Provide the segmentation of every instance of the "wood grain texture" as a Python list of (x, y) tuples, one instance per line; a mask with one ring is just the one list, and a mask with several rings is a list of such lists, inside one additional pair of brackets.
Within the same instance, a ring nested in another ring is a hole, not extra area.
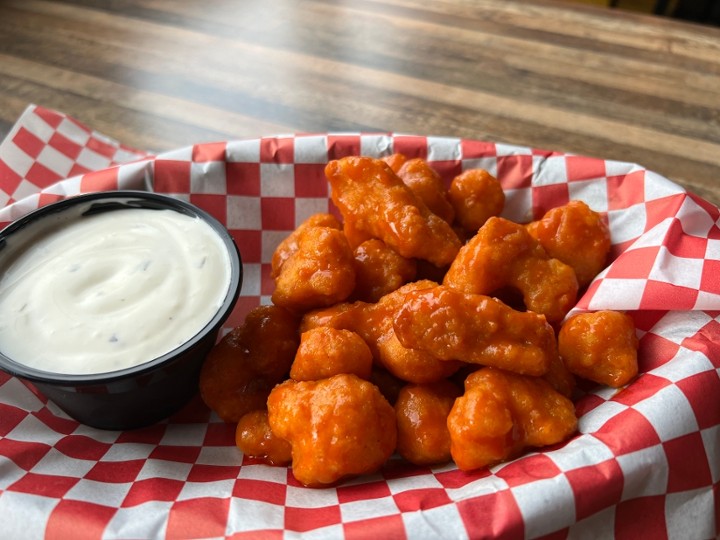
[(372, 130), (477, 138), (639, 163), (682, 184), (716, 204), (720, 203), (720, 29), (646, 15), (558, 1), (478, 0), (354, 0), (270, 0), (197, 2), (189, 0), (3, 0), (0, 4), (0, 135), (5, 134), (29, 102), (61, 110), (126, 144), (151, 151), (161, 151), (199, 142), (285, 133)]

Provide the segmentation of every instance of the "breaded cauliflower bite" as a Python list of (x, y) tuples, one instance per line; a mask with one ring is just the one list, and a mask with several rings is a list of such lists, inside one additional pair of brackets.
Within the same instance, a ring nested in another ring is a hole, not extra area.
[(297, 249), (284, 260), (275, 279), (275, 290), (271, 298), (274, 304), (297, 312), (301, 312), (320, 307), (329, 306), (347, 299), (355, 288), (355, 273), (353, 263), (353, 253), (342, 231), (331, 227), (317, 226), (304, 227), (297, 237)]
[(622, 387), (632, 380), (638, 373), (637, 355), (639, 344), (633, 319), (626, 314), (616, 311), (605, 310), (591, 313), (583, 313), (572, 316), (563, 324), (558, 335), (558, 347), (560, 355), (568, 369), (577, 376), (616, 388)]
[(389, 458), (395, 450), (397, 438), (395, 411), (374, 385), (353, 375), (341, 374), (318, 381), (287, 381), (275, 387), (268, 398), (268, 416), (270, 427), (275, 435), (289, 442), (292, 448), (292, 471), (295, 478), (302, 484), (309, 487), (319, 487), (332, 485), (345, 478), (377, 471)]
[(451, 225), (455, 217), (455, 211), (448, 199), (447, 192), (442, 177), (424, 160), (419, 157), (405, 161), (397, 172), (399, 177), (428, 208), (432, 212)]
[(490, 217), (470, 241), (463, 246), (445, 276), (443, 284), (463, 292), (489, 295), (505, 287), (511, 287), (521, 292), (526, 309), (545, 315), (551, 324), (560, 323), (575, 303), (578, 290), (578, 282), (572, 267), (547, 255), (544, 249), (528, 232), (524, 226), (500, 217)]
[(611, 246), (610, 231), (598, 212), (594, 212), (585, 202), (574, 200), (565, 205), (551, 209), (539, 220), (530, 223), (526, 226), (528, 231), (543, 247), (549, 256), (557, 259), (573, 267), (580, 287), (586, 286), (605, 266)]
[(316, 213), (309, 217), (287, 236), (284, 240), (279, 243), (274, 252), (271, 261), (271, 278), (276, 279), (279, 275), (285, 261), (297, 252), (299, 248), (299, 239), (307, 228), (314, 227), (327, 227), (342, 230), (342, 226), (339, 222), (336, 217), (328, 213)]
[(442, 360), (458, 360), (469, 363), (498, 367), (521, 373), (539, 376), (548, 372), (553, 357), (557, 355), (557, 350), (554, 331), (541, 314), (516, 311), (494, 298), (482, 295), (465, 294), (445, 286), (438, 286), (433, 288), (411, 291), (406, 294), (401, 308), (396, 312), (393, 326), (400, 343), (409, 349), (424, 351)]
[(373, 365), (372, 353), (363, 339), (356, 333), (349, 330), (326, 327), (317, 327), (301, 334), (301, 342), (290, 370), (290, 378), (299, 381), (317, 380), (344, 373), (352, 374), (369, 381)]
[(199, 380), (200, 395), (207, 406), (217, 413), (225, 422), (236, 422), (249, 411), (265, 408), (265, 403), (272, 387), (287, 376), (299, 345), (298, 318), (283, 308), (276, 306), (259, 306), (250, 311), (243, 324), (231, 331), (211, 350), (203, 364)]
[(408, 160), (407, 156), (401, 153), (396, 153), (380, 158), (383, 161), (397, 174), (404, 163)]
[(448, 377), (458, 370), (461, 365), (458, 361), (442, 360), (427, 351), (409, 348), (400, 343), (394, 329), (393, 321), (396, 313), (404, 303), (406, 294), (411, 291), (437, 286), (434, 282), (425, 280), (409, 283), (384, 296), (376, 303), (357, 302), (341, 304), (322, 310), (309, 312), (303, 318), (301, 325), (303, 331), (320, 326), (330, 326), (354, 331), (362, 337), (371, 349), (375, 362), (396, 377), (406, 382), (421, 383), (434, 382)]
[(493, 368), (483, 368), (468, 376), (465, 382), (465, 393), (456, 400), (448, 417), (448, 428), (450, 433), (452, 458), (460, 469), (468, 471), (485, 467), (516, 457), (527, 447), (540, 447), (557, 443), (569, 438), (577, 429), (577, 419), (574, 406), (570, 400), (553, 389), (549, 383), (541, 378), (524, 376)]
[(505, 202), (505, 194), (498, 180), (487, 171), (482, 169), (470, 169), (453, 178), (448, 193), (448, 198), (455, 211), (456, 219), (462, 228), (472, 236), (480, 229), (490, 217), (497, 216), (502, 212)]
[(236, 428), (236, 446), (246, 455), (273, 466), (286, 466), (292, 461), (291, 448), (288, 442), (276, 436), (270, 429), (267, 410), (263, 409), (250, 412), (244, 415), (239, 421)]
[(369, 302), (376, 302), (383, 296), (392, 292), (401, 286), (415, 279), (417, 271), (417, 261), (402, 256), (379, 239), (370, 239), (357, 246), (354, 251), (354, 257), (356, 280), (355, 290), (352, 295), (354, 299)]
[(444, 266), (452, 261), (460, 247), (460, 240), (447, 222), (430, 211), (426, 206), (383, 160), (366, 157), (351, 156), (329, 162), (324, 171), (331, 187), (333, 201), (342, 214), (344, 230), (354, 247), (365, 234), (365, 239), (378, 238), (393, 248), (404, 257), (424, 259), (438, 266)]
[(427, 465), (438, 464), (450, 461), (450, 437), (447, 425), (447, 418), (456, 398), (463, 392), (455, 385), (446, 379), (435, 383), (425, 384), (408, 384), (400, 389), (395, 405), (398, 427), (398, 437), (397, 450), (400, 455), (411, 463), (418, 465)]

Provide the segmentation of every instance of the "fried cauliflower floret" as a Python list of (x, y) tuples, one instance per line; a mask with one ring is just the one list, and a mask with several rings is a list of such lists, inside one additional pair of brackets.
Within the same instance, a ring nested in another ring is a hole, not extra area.
[(448, 199), (448, 195), (442, 177), (424, 160), (420, 158), (414, 158), (404, 162), (397, 173), (400, 178), (427, 207), (432, 212), (448, 223), (452, 223), (455, 217), (455, 211)]
[(360, 329), (369, 341), (375, 344), (374, 351), (375, 357), (379, 364), (399, 379), (414, 383), (429, 383), (438, 381), (446, 378), (458, 370), (461, 365), (458, 361), (447, 361), (440, 359), (429, 352), (404, 346), (399, 340), (394, 328), (394, 319), (397, 312), (404, 305), (405, 295), (409, 292), (437, 284), (430, 282), (412, 282), (385, 296), (378, 303), (369, 305), (365, 311), (367, 317)]
[(328, 327), (320, 327), (306, 331), (301, 336), (300, 345), (290, 370), (290, 378), (299, 381), (317, 380), (344, 373), (349, 374), (354, 374), (360, 378), (370, 380), (373, 363), (372, 353), (363, 339), (357, 334), (349, 330), (339, 329)]
[(638, 373), (637, 353), (639, 344), (632, 318), (626, 314), (615, 311), (605, 310), (592, 313), (583, 313), (572, 316), (563, 324), (558, 335), (558, 346), (560, 355), (568, 369), (577, 376), (616, 388), (622, 387), (633, 379)]
[(557, 259), (550, 258), (540, 244), (529, 234), (524, 226), (500, 217), (490, 217), (471, 240), (461, 249), (445, 276), (443, 284), (466, 293), (489, 295), (505, 287), (511, 287), (521, 292), (526, 309), (545, 315), (550, 323), (559, 323), (574, 305), (579, 287), (573, 268)]
[(330, 327), (340, 329), (346, 329), (358, 332), (355, 329), (360, 323), (364, 317), (364, 312), (371, 304), (361, 301), (354, 302), (342, 302), (329, 307), (309, 311), (302, 316), (300, 324), (300, 332), (302, 333), (314, 328), (323, 327)]
[(418, 258), (427, 260), (440, 267), (452, 261), (460, 246), (460, 241), (448, 223), (431, 212), (427, 207), (402, 181), (383, 160), (354, 156), (331, 161), (326, 166), (325, 173), (331, 187), (333, 201), (343, 215), (344, 229), (353, 246), (361, 233), (373, 238), (378, 238), (407, 258)]
[(406, 294), (403, 305), (395, 314), (394, 329), (400, 343), (411, 349), (425, 351), (442, 360), (459, 360), (468, 363), (498, 367), (520, 373), (539, 376), (547, 372), (553, 357), (557, 355), (554, 331), (542, 315), (532, 312), (522, 312), (516, 311), (494, 298), (482, 295), (465, 294), (444, 286), (412, 291)]
[(236, 422), (244, 415), (253, 410), (265, 408), (265, 403), (271, 389), (287, 375), (299, 344), (298, 319), (284, 308), (273, 306), (258, 306), (248, 314), (243, 324), (232, 330), (210, 351), (202, 367), (199, 380), (200, 393), (204, 403), (226, 422)]
[(487, 171), (482, 169), (470, 169), (455, 177), (451, 182), (448, 193), (449, 200), (455, 211), (456, 221), (473, 236), (491, 216), (499, 216), (505, 206), (505, 194), (498, 180)]
[(549, 255), (569, 265), (574, 269), (580, 287), (586, 286), (605, 266), (611, 245), (611, 241), (609, 229), (598, 213), (593, 211), (583, 201), (575, 200), (565, 205), (551, 209), (539, 220), (525, 225), (528, 231), (542, 246)]
[(400, 390), (395, 405), (398, 428), (397, 452), (410, 463), (418, 465), (438, 464), (450, 461), (450, 437), (447, 425), (447, 418), (456, 398), (463, 392), (457, 386), (446, 380), (422, 385), (412, 384), (406, 385)]
[(461, 365), (460, 361), (443, 361), (427, 351), (408, 348), (400, 342), (392, 327), (392, 316), (388, 316), (388, 322), (384, 327), (378, 343), (379, 354), (378, 358), (381, 365), (396, 377), (407, 382), (422, 383), (431, 383), (447, 378), (458, 370)]
[(271, 276), (274, 280), (279, 276), (282, 267), (286, 260), (296, 253), (299, 248), (298, 241), (305, 230), (310, 227), (327, 227), (335, 229), (342, 230), (342, 226), (339, 222), (336, 217), (328, 213), (318, 213), (312, 215), (302, 223), (281, 242), (275, 249), (271, 262)]
[(275, 279), (275, 290), (272, 296), (273, 303), (294, 311), (301, 312), (320, 307), (327, 306), (346, 300), (355, 288), (355, 275), (352, 251), (342, 231), (331, 227), (311, 226), (303, 229), (297, 237), (297, 250), (288, 257), (281, 266), (279, 273)]
[(259, 460), (269, 465), (278, 466), (288, 465), (292, 460), (290, 444), (272, 433), (268, 421), (268, 413), (264, 409), (250, 412), (244, 415), (239, 421), (236, 428), (236, 445), (245, 455)]
[(395, 334), (393, 320), (396, 312), (403, 305), (405, 294), (413, 290), (429, 288), (438, 284), (430, 281), (419, 281), (406, 284), (393, 292), (384, 296), (376, 303), (357, 302), (341, 304), (322, 310), (314, 311), (305, 315), (301, 324), (302, 331), (319, 326), (328, 326), (350, 330), (360, 335), (370, 348), (375, 362), (388, 371), (394, 376), (406, 382), (421, 383), (433, 382), (446, 378), (455, 372), (461, 366), (461, 362), (441, 360), (427, 351), (408, 348), (402, 345)]
[(415, 279), (417, 268), (416, 259), (409, 259), (404, 257), (378, 239), (370, 239), (359, 245), (354, 251), (354, 256), (356, 280), (355, 290), (353, 294), (354, 298), (369, 302), (376, 302), (383, 296), (395, 290), (401, 286)]
[(376, 386), (353, 375), (342, 374), (318, 381), (287, 381), (275, 387), (268, 398), (268, 416), (270, 427), (275, 435), (289, 442), (292, 448), (292, 472), (296, 479), (305, 486), (316, 487), (331, 485), (345, 478), (377, 471), (393, 453), (396, 447), (397, 435), (395, 412)]
[(570, 437), (577, 430), (577, 420), (573, 403), (556, 391), (543, 379), (515, 374), (492, 368), (482, 368), (466, 378), (464, 394), (456, 400), (448, 416), (448, 428), (450, 433), (452, 458), (460, 469), (468, 471), (489, 466), (515, 457), (526, 447), (540, 447), (561, 442)]
[(400, 153), (394, 153), (394, 154), (387, 156), (381, 158), (384, 162), (388, 164), (393, 171), (397, 174), (401, 168), (408, 158), (404, 154)]

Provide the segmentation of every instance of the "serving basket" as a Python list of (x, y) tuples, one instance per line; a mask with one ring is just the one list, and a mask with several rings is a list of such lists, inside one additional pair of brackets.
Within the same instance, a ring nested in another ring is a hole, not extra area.
[(192, 202), (224, 223), (242, 251), (244, 280), (240, 298), (224, 330), (240, 324), (248, 310), (271, 299), (270, 262), (275, 245), (308, 216), (332, 209), (323, 169), (328, 160), (348, 155), (384, 156), (396, 152), (425, 159), (447, 181), (468, 168), (484, 168), (499, 179), (507, 195), (503, 216), (523, 223), (539, 217), (548, 209), (578, 198), (606, 217), (612, 236), (611, 262), (579, 297), (574, 311), (624, 310), (634, 319), (640, 340), (639, 377), (622, 389), (588, 386), (576, 402), (580, 432), (563, 444), (527, 452), (517, 459), (482, 471), (461, 472), (453, 464), (418, 468), (394, 456), (381, 471), (321, 490), (301, 487), (287, 467), (270, 467), (242, 455), (234, 443), (234, 425), (225, 424), (197, 399), (173, 417), (149, 427), (125, 432), (100, 430), (74, 422), (27, 383), (0, 373), (0, 522), (6, 538), (415, 538), (560, 538), (591, 537), (714, 538), (720, 531), (720, 238), (718, 208), (640, 165), (478, 140), (385, 133), (297, 134), (199, 144), (155, 155), (121, 145), (62, 113), (31, 105), (0, 146), (0, 220), (6, 224), (47, 203), (84, 192), (123, 189), (151, 190)]

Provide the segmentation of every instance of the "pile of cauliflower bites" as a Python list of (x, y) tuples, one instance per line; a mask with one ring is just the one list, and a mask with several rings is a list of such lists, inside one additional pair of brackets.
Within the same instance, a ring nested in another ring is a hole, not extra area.
[(237, 423), (236, 444), (245, 455), (277, 467), (291, 465), (294, 477), (306, 487), (332, 486), (345, 479), (378, 471), (395, 452), (415, 465), (430, 466), (452, 461), (463, 471), (477, 470), (519, 456), (525, 449), (561, 443), (577, 431), (577, 419), (572, 398), (577, 378), (620, 388), (636, 377), (638, 343), (632, 318), (617, 311), (588, 312), (567, 316), (578, 296), (607, 263), (611, 244), (609, 231), (601, 215), (579, 200), (551, 209), (540, 219), (523, 225), (501, 217), (506, 198), (499, 181), (483, 169), (466, 170), (447, 185), (426, 160), (395, 154), (382, 159), (354, 156), (328, 162), (325, 172), (340, 219), (331, 214), (316, 214), (307, 219), (277, 247), (271, 263), (275, 287), (271, 305), (259, 306), (217, 344), (204, 363), (200, 378), (200, 393), (206, 404), (226, 422)]

